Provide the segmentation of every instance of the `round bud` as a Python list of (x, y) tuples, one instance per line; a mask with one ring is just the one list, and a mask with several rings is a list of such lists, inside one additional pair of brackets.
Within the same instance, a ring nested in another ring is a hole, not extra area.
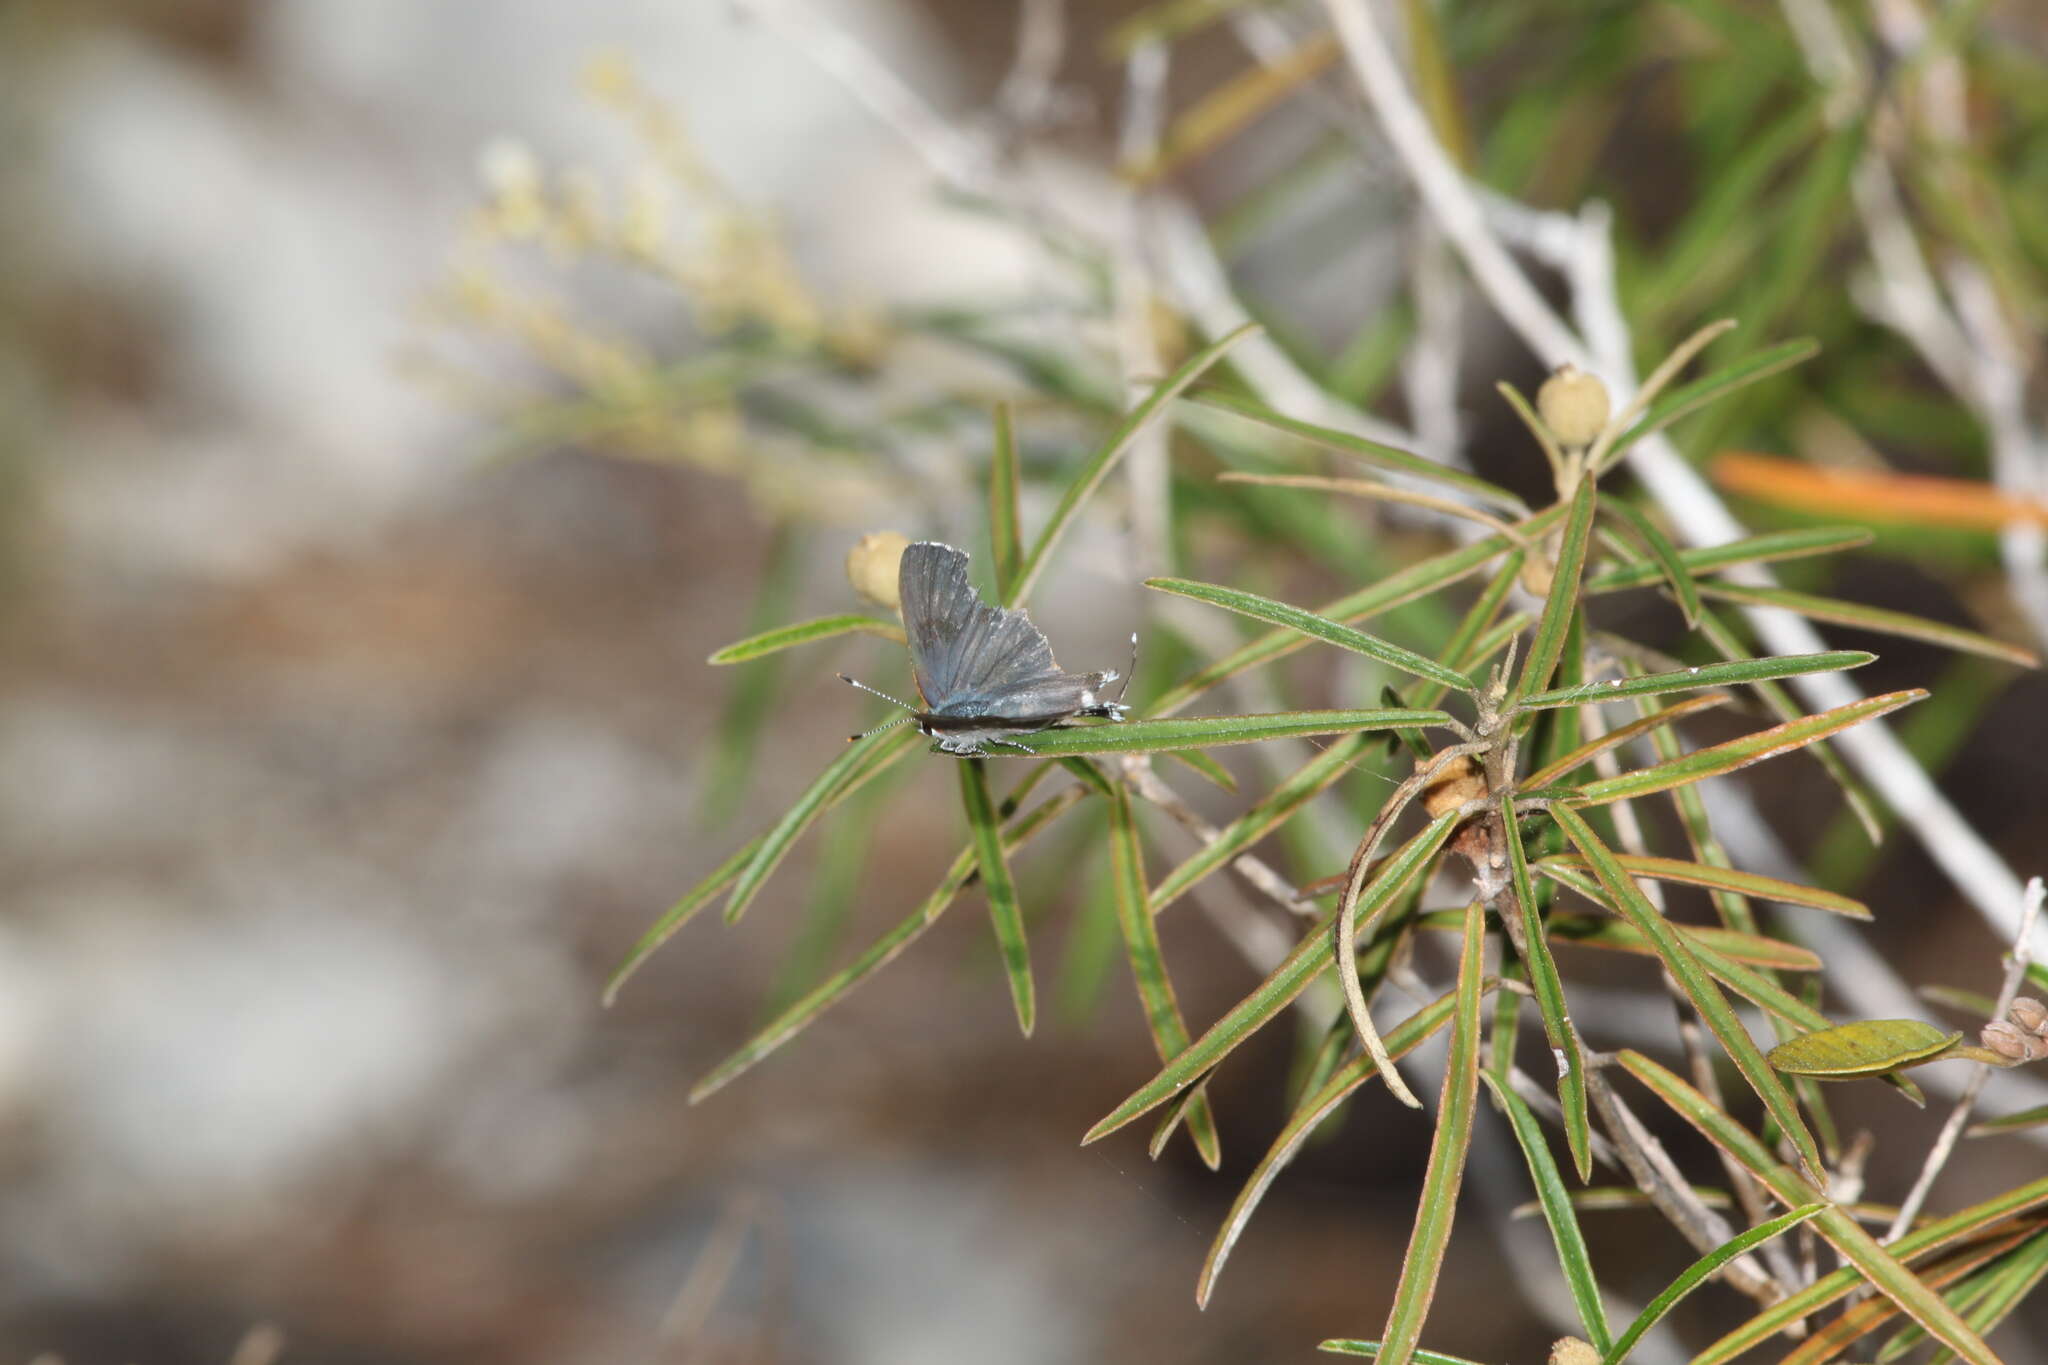
[(1607, 425), (1611, 410), (1608, 392), (1600, 379), (1568, 363), (1560, 367), (1544, 382), (1537, 394), (1537, 409), (1543, 421), (1564, 447), (1575, 450), (1590, 445)]
[(858, 594), (879, 605), (893, 609), (899, 606), (899, 565), (902, 554), (910, 543), (907, 537), (894, 530), (866, 534), (849, 550), (846, 561), (846, 572), (850, 583)]
[(1562, 1337), (1552, 1344), (1549, 1359), (1550, 1365), (1597, 1365), (1601, 1358), (1600, 1353), (1587, 1342), (1571, 1337)]
[(2048, 1038), (2048, 1005), (2029, 997), (2019, 997), (2013, 1001), (2006, 1018), (2025, 1031)]

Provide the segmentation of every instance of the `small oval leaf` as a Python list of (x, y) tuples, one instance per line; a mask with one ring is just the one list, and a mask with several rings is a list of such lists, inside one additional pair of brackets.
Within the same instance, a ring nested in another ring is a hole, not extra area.
[(1960, 1031), (1946, 1032), (1924, 1021), (1905, 1018), (1862, 1021), (1803, 1035), (1774, 1047), (1766, 1058), (1778, 1071), (1824, 1079), (1846, 1079), (1876, 1075), (1928, 1061), (1947, 1051), (1963, 1038)]

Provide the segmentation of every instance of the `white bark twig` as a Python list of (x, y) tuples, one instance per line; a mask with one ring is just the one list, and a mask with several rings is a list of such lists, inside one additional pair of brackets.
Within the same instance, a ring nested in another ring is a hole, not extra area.
[(1059, 102), (1056, 80), (1064, 56), (1066, 37), (1065, 0), (1020, 0), (1014, 60), (996, 95), (996, 105), (1011, 122), (1023, 129), (1036, 128), (1051, 120)]
[(1323, 0), (1334, 29), (1391, 146), (1406, 167), (1432, 216), (1457, 248), (1479, 286), (1510, 325), (1552, 366), (1570, 361), (1588, 368), (1592, 358), (1485, 224), (1477, 199), (1437, 140), (1422, 109), (1410, 94), (1391, 50), (1362, 0)]
[[(1147, 230), (1153, 214), (1151, 196), (1140, 186), (1126, 192), (1122, 206), (1121, 239), (1112, 257), (1118, 348), (1129, 402), (1138, 402), (1163, 371), (1153, 319), (1155, 232)], [(1140, 435), (1125, 455), (1125, 474), (1131, 493), (1131, 520), (1136, 578), (1169, 571), (1171, 497), (1169, 460), (1170, 426), (1159, 422)], [(1126, 64), (1125, 103), (1118, 155), (1124, 165), (1150, 164), (1157, 158), (1163, 134), (1169, 49), (1161, 42), (1145, 42), (1133, 50)]]

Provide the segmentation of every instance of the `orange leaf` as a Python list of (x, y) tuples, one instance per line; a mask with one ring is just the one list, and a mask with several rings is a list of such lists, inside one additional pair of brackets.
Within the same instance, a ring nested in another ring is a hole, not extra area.
[(1992, 532), (2017, 521), (2048, 525), (2048, 504), (2010, 497), (1979, 481), (1820, 467), (1805, 462), (1738, 451), (1725, 451), (1713, 458), (1711, 476), (1725, 490), (1777, 506), (1838, 519), (1844, 517)]

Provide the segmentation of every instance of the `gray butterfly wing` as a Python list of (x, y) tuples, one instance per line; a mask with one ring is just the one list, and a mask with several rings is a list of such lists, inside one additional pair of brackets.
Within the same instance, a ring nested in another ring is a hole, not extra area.
[(909, 545), (899, 563), (899, 590), (916, 684), (928, 710), (936, 715), (977, 716), (1022, 720), (1059, 718), (1081, 707), (1081, 697), (1097, 685), (1093, 675), (1079, 676), (1061, 673), (1047, 641), (1022, 611), (994, 607), (982, 601), (967, 578), (967, 553), (934, 541)]

